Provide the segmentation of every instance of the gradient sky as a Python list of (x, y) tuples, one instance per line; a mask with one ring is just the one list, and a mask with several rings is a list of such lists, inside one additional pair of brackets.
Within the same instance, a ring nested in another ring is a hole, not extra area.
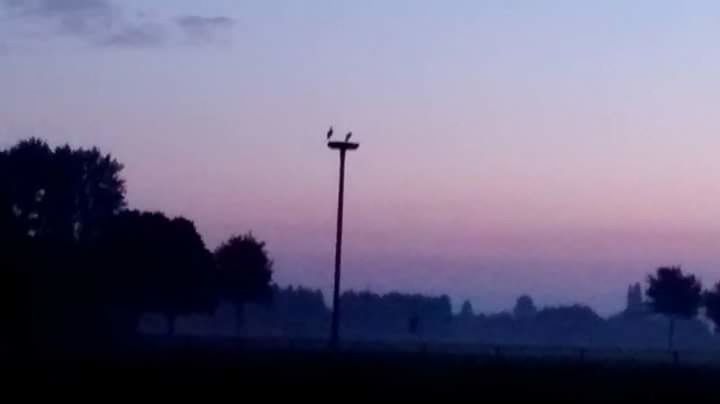
[(347, 287), (451, 294), (456, 303), (469, 298), (483, 312), (510, 308), (518, 294), (530, 293), (540, 305), (583, 302), (606, 314), (622, 307), (627, 283), (641, 280), (658, 265), (680, 264), (709, 284), (720, 279), (720, 3), (716, 1), (524, 1), (310, 0), (306, 1), (166, 0), (0, 0), (0, 148), (29, 136), (43, 137), (53, 144), (96, 145), (124, 162), (130, 206), (193, 218), (211, 248), (230, 235), (250, 230), (266, 241), (276, 263), (276, 279), (282, 284), (297, 283), (330, 289), (338, 157), (325, 149), (323, 134), (331, 123), (340, 131), (353, 130), (362, 147), (349, 158), (344, 279)]

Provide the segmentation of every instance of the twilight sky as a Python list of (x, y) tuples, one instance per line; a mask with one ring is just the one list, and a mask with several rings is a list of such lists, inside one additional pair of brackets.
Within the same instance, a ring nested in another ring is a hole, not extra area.
[(362, 147), (349, 158), (344, 286), (379, 291), (400, 290), (450, 294), (457, 302), (469, 298), (483, 312), (510, 308), (518, 294), (530, 293), (539, 304), (586, 302), (604, 314), (620, 309), (628, 282), (640, 281), (658, 265), (681, 264), (710, 284), (720, 279), (720, 5), (718, 1), (612, 0), (605, 1), (435, 0), (283, 0), (155, 0), (0, 0), (0, 148), (32, 135), (55, 144), (96, 145), (124, 162), (130, 206), (193, 218), (211, 249), (229, 235), (250, 230), (266, 241), (276, 262), (276, 278), (281, 284), (298, 283), (330, 290), (338, 156), (325, 149), (323, 134), (331, 123), (340, 131), (353, 130)]

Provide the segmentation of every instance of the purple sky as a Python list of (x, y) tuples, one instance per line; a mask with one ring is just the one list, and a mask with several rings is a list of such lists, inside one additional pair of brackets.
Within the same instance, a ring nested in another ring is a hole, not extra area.
[(193, 218), (211, 248), (230, 235), (251, 230), (267, 242), (276, 262), (276, 280), (328, 289), (331, 283), (337, 157), (325, 148), (322, 135), (331, 123), (340, 131), (353, 130), (363, 147), (349, 158), (346, 229), (345, 285), (349, 287), (451, 294), (456, 303), (469, 298), (479, 310), (509, 309), (519, 293), (531, 293), (539, 304), (586, 302), (605, 314), (621, 307), (628, 282), (640, 281), (658, 265), (681, 264), (710, 284), (720, 279), (720, 69), (720, 3), (712, 1), (455, 1), (236, 1), (226, 0), (190, 1), (54, 0), (0, 0), (0, 147), (37, 135), (55, 144), (96, 145), (125, 162), (130, 206)]

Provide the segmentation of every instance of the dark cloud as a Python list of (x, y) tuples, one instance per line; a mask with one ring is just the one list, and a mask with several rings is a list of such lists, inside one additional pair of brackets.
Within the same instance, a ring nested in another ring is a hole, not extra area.
[(227, 17), (213, 17), (191, 16), (184, 16), (177, 19), (176, 21), (186, 38), (194, 42), (209, 42), (226, 39), (235, 24), (234, 19)]
[[(0, 0), (0, 8), (5, 9), (11, 17), (47, 22), (57, 33), (77, 37), (95, 45), (111, 47), (154, 47), (170, 42), (169, 34), (171, 26), (166, 22), (150, 22), (142, 10), (127, 14), (112, 0)], [(184, 38), (194, 43), (207, 43), (227, 39), (235, 21), (227, 17), (184, 16), (174, 20)]]
[(82, 36), (89, 36), (100, 35), (112, 29), (118, 17), (116, 9), (107, 0), (0, 0), (13, 17), (43, 19), (53, 24), (61, 33)]
[(77, 13), (103, 14), (112, 9), (112, 5), (106, 0), (2, 0), (2, 3), (13, 10), (28, 14), (48, 16), (60, 16)]
[(99, 44), (103, 46), (122, 47), (154, 47), (163, 45), (166, 41), (166, 32), (162, 26), (154, 24), (139, 24), (141, 25), (127, 27), (123, 30), (115, 33), (102, 40)]

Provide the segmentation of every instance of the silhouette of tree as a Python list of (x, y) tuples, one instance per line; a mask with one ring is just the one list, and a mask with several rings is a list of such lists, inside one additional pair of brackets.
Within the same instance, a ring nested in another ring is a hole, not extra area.
[(96, 236), (103, 223), (122, 209), (125, 205), (124, 192), (124, 182), (120, 176), (122, 166), (109, 155), (103, 155), (96, 149), (75, 149), (65, 146), (52, 150), (44, 141), (32, 138), (19, 143), (0, 155), (1, 164), (4, 174), (0, 178), (1, 201), (0, 205), (2, 220), (7, 220), (8, 214), (12, 216), (16, 226), (25, 234), (37, 238), (49, 238), (61, 240), (85, 241)]
[(629, 286), (628, 289), (626, 301), (626, 308), (624, 312), (625, 315), (634, 316), (643, 314), (645, 311), (645, 304), (643, 300), (642, 288), (640, 283), (636, 283)]
[(472, 305), (467, 299), (463, 304), (460, 311), (460, 317), (464, 319), (469, 319), (473, 317), (474, 315), (474, 311)]
[(36, 139), (30, 139), (19, 143), (6, 152), (1, 156), (4, 175), (0, 178), (3, 182), (0, 187), (3, 191), (4, 201), (3, 208), (12, 215), (17, 226), (22, 230), (24, 234), (34, 236), (40, 232), (43, 221), (41, 213), (45, 205), (44, 200), (45, 193), (51, 182), (52, 168), (52, 151), (43, 141)]
[(343, 328), (356, 336), (366, 336), (405, 337), (411, 331), (414, 317), (418, 318), (416, 324), (425, 336), (439, 336), (448, 331), (452, 320), (452, 307), (449, 297), (444, 295), (435, 297), (416, 294), (404, 294), (396, 292), (381, 295), (367, 291), (360, 292), (346, 291), (341, 296), (343, 311)]
[(220, 281), (222, 297), (235, 303), (254, 302), (267, 302), (272, 295), (271, 283), (272, 277), (272, 262), (265, 248), (265, 243), (257, 240), (251, 233), (240, 236), (234, 236), (215, 249), (214, 256)]
[(684, 275), (680, 267), (662, 267), (657, 270), (655, 275), (648, 275), (648, 282), (649, 286), (646, 293), (649, 299), (651, 306), (655, 312), (665, 315), (669, 318), (668, 337), (668, 348), (673, 350), (673, 340), (675, 324), (675, 319), (679, 317), (691, 318), (697, 315), (698, 310), (702, 300), (702, 287), (699, 281), (692, 275)]
[(325, 304), (323, 295), (320, 290), (314, 290), (302, 287), (294, 288), (292, 285), (284, 289), (278, 288), (275, 284), (271, 287), (273, 295), (273, 307), (287, 317), (300, 317), (304, 315), (319, 317), (329, 316), (330, 312)]
[[(18, 227), (16, 223), (16, 217), (13, 211), (12, 193), (9, 185), (11, 173), (10, 174), (8, 159), (6, 151), (0, 151), (0, 186), (0, 213), (0, 240), (4, 241), (8, 241), (12, 238), (16, 238), (19, 234), (17, 232)], [(6, 262), (4, 259), (2, 262)]]
[(51, 149), (44, 141), (32, 138), (20, 142), (9, 149), (0, 152), (0, 241), (2, 248), (0, 255), (0, 285), (6, 322), (26, 344), (64, 339), (78, 341), (81, 332), (88, 336), (97, 323), (97, 275), (87, 265), (84, 250), (106, 221), (124, 207), (124, 186), (119, 174), (123, 167), (108, 155), (103, 155), (96, 149), (73, 149), (68, 146)]
[(0, 269), (7, 269), (14, 268), (19, 251), (19, 245), (25, 238), (26, 234), (23, 234), (19, 221), (19, 217), (15, 212), (14, 207), (15, 203), (13, 199), (14, 189), (10, 182), (13, 175), (8, 158), (8, 152), (4, 151), (0, 151), (0, 247)]
[(102, 155), (97, 148), (72, 150), (68, 145), (54, 149), (53, 165), (55, 174), (47, 192), (47, 204), (50, 211), (49, 218), (51, 225), (60, 236), (83, 242), (96, 238), (107, 221), (125, 207), (124, 192), (124, 182), (119, 175), (123, 167), (109, 155)]
[(522, 295), (517, 299), (513, 312), (514, 316), (519, 319), (528, 319), (534, 317), (538, 311), (531, 297), (527, 295)]
[(244, 321), (243, 316), (243, 304), (250, 302), (265, 303), (269, 302), (272, 296), (271, 282), (272, 276), (272, 262), (265, 249), (265, 243), (258, 240), (250, 233), (242, 236), (234, 236), (222, 244), (215, 250), (214, 255), (217, 272), (217, 278), (220, 297), (236, 305), (238, 317), (238, 325), (242, 326)]
[(135, 327), (140, 314), (144, 312), (160, 312), (168, 317), (170, 335), (174, 332), (174, 319), (177, 315), (197, 311), (211, 311), (215, 304), (212, 286), (213, 263), (211, 254), (206, 248), (193, 223), (185, 218), (170, 219), (160, 213), (144, 213), (128, 210), (113, 218), (97, 249), (97, 266), (104, 270), (104, 289), (108, 291), (109, 304), (114, 318), (123, 318), (125, 330)]
[(290, 286), (282, 290), (273, 284), (272, 306), (268, 308), (273, 312), (278, 326), (288, 337), (308, 336), (325, 337), (325, 331), (329, 325), (330, 311), (326, 305), (321, 291), (308, 289), (303, 287), (294, 288)]
[(706, 311), (706, 315), (713, 323), (716, 334), (720, 329), (720, 281), (714, 285), (713, 290), (707, 291), (703, 294), (703, 301)]
[(589, 307), (584, 305), (575, 304), (569, 306), (547, 307), (537, 312), (536, 317), (537, 323), (543, 323), (552, 328), (565, 327), (592, 326), (602, 321), (602, 318)]

